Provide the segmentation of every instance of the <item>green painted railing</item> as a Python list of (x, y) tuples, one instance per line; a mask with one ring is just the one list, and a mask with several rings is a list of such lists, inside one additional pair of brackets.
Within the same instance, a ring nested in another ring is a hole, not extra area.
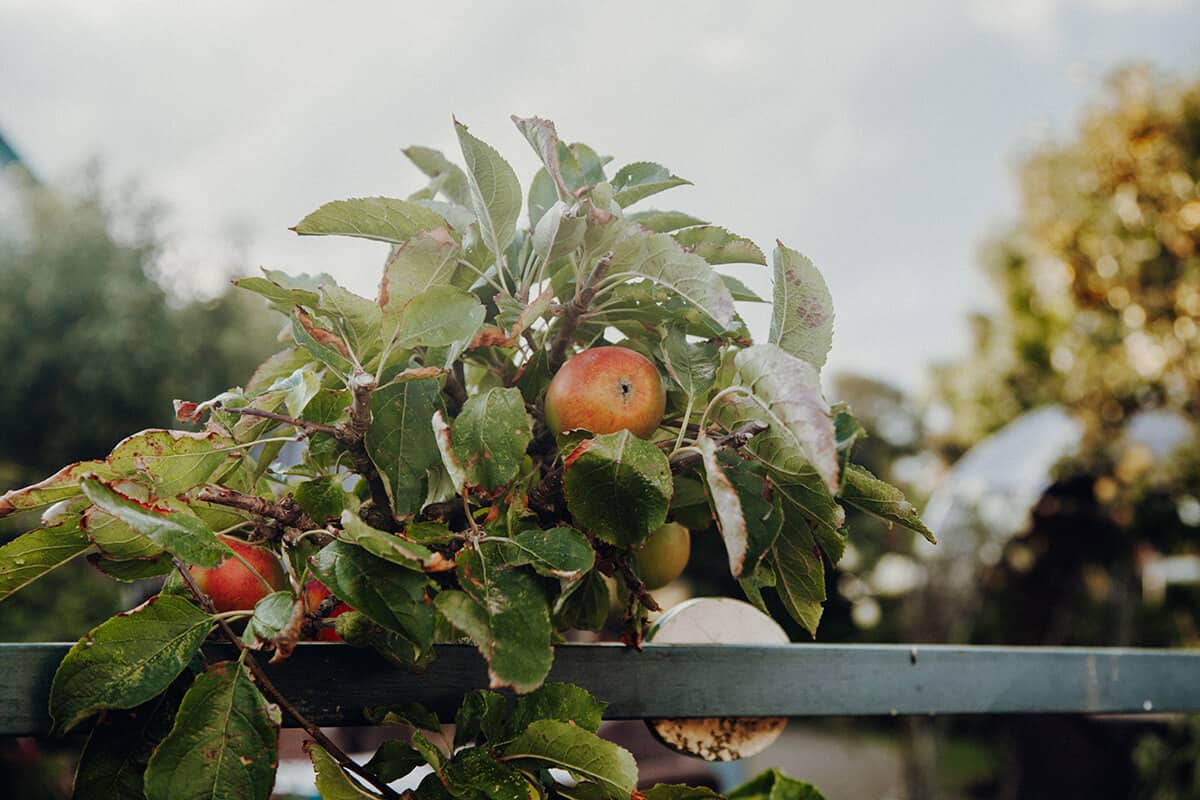
[[(1200, 651), (1094, 648), (1031, 648), (883, 645), (647, 645), (641, 653), (618, 645), (571, 644), (558, 646), (550, 680), (578, 683), (610, 703), (606, 716), (614, 719), (670, 717), (1064, 713), (1132, 713), (1200, 711)], [(449, 719), (465, 691), (488, 686), (486, 665), (471, 646), (439, 645), (437, 659), (426, 673), (414, 674), (393, 667), (373, 652), (334, 644), (301, 644), (289, 660), (267, 667), (274, 683), (308, 716), (321, 725), (364, 725), (363, 708), (417, 701)], [(0, 735), (40, 734), (49, 730), (46, 703), (54, 671), (70, 644), (0, 644)], [(211, 645), (206, 653), (212, 661), (234, 656), (231, 646)]]

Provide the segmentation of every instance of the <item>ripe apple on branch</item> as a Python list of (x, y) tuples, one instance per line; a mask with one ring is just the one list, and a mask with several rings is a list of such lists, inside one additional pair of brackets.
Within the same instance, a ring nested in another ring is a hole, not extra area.
[[(575, 697), (569, 719), (540, 719), (504, 734), (490, 715), (484, 736), (443, 752), (413, 739), (440, 779), (416, 793), (418, 800), (476, 796), (480, 774), (517, 797), (545, 796), (547, 771), (572, 747), (603, 755), (604, 774), (580, 779), (600, 795), (619, 800), (634, 790), (627, 757), (609, 749), (582, 720), (599, 720), (593, 701), (572, 688), (542, 688), (561, 631), (602, 627), (609, 609), (608, 577), (626, 585), (623, 640), (638, 647), (658, 588), (684, 569), (691, 540), (681, 520), (715, 520), (734, 576), (748, 599), (764, 610), (763, 589), (774, 589), (786, 611), (815, 636), (821, 616), (827, 563), (836, 565), (846, 545), (845, 506), (854, 506), (932, 538), (901, 493), (852, 462), (853, 446), (863, 431), (849, 410), (823, 398), (819, 374), (832, 342), (833, 307), (824, 279), (808, 259), (779, 242), (771, 255), (774, 285), (769, 341), (753, 344), (736, 303), (766, 303), (718, 265), (767, 269), (767, 258), (754, 242), (684, 213), (633, 207), (687, 181), (648, 161), (617, 168), (587, 144), (564, 142), (547, 119), (513, 118), (543, 164), (524, 188), (501, 154), (455, 121), (463, 167), (429, 147), (404, 150), (428, 182), (406, 198), (373, 197), (327, 202), (292, 228), (297, 234), (347, 236), (385, 243), (387, 254), (377, 297), (356, 296), (327, 275), (291, 276), (271, 270), (235, 283), (261, 296), (287, 321), (288, 343), (238, 386), (206, 401), (178, 401), (176, 415), (191, 431), (148, 430), (121, 441), (106, 458), (70, 464), (47, 479), (0, 496), (0, 516), (66, 502), (43, 526), (0, 548), (0, 600), (80, 554), (119, 581), (169, 575), (155, 599), (92, 630), (64, 659), (53, 684), (50, 710), (59, 731), (69, 730), (103, 710), (76, 781), (100, 779), (107, 729), (152, 700), (166, 717), (153, 742), (137, 737), (119, 757), (146, 767), (128, 777), (147, 798), (167, 797), (180, 780), (210, 796), (268, 796), (280, 706), (311, 734), (320, 787), (370, 796), (395, 797), (379, 769), (355, 763), (274, 688), (257, 654), (285, 659), (307, 635), (372, 648), (400, 668), (425, 669), (438, 642), (472, 642), (487, 661), (491, 687)], [(234, 642), (241, 655), (193, 674), (193, 660), (210, 634)], [(304, 444), (299, 464), (277, 459), (285, 443)], [(475, 714), (493, 702), (489, 692), (472, 701)], [(202, 749), (188, 745), (198, 730), (208, 739)], [(212, 764), (244, 763), (235, 774)], [(222, 758), (196, 762), (200, 750)]]

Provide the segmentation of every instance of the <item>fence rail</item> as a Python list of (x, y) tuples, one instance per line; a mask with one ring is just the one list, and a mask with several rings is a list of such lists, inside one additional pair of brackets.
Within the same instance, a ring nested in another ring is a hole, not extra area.
[[(916, 645), (648, 645), (640, 652), (609, 644), (558, 645), (550, 680), (577, 683), (610, 703), (606, 718), (733, 716), (787, 716), (1068, 713), (1132, 713), (1200, 711), (1200, 651), (1097, 648), (1041, 648)], [(488, 686), (487, 667), (473, 647), (439, 644), (436, 662), (423, 674), (408, 673), (390, 665), (372, 651), (334, 644), (301, 644), (290, 659), (268, 668), (273, 682), (319, 725), (364, 725), (363, 708), (417, 701), (449, 719), (465, 691)], [(48, 732), (47, 700), (53, 674), (70, 643), (0, 644), (0, 735), (30, 735)], [(209, 645), (205, 652), (211, 661), (235, 656), (231, 645)]]

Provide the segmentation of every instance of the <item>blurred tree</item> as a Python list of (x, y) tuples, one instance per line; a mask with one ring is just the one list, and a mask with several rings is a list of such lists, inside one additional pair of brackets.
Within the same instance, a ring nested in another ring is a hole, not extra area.
[[(1169, 81), (1142, 67), (1114, 75), (1105, 102), (1085, 113), (1075, 141), (1045, 147), (1029, 156), (1021, 171), (1022, 211), (1019, 223), (987, 249), (985, 263), (1005, 303), (999, 311), (973, 318), (974, 337), (968, 357), (935, 370), (936, 399), (953, 412), (953, 423), (939, 445), (951, 459), (1028, 409), (1056, 402), (1082, 423), (1083, 443), (1077, 454), (1056, 467), (1055, 483), (1035, 508), (1030, 529), (1004, 543), (1003, 553), (977, 576), (982, 609), (968, 625), (970, 639), (995, 644), (1196, 645), (1200, 595), (1195, 584), (1173, 584), (1161, 577), (1187, 563), (1196, 564), (1200, 503), (1200, 457), (1196, 456), (1196, 424), (1200, 404), (1200, 82)], [(1126, 728), (1121, 736), (1085, 720), (1069, 720), (1055, 728), (1009, 723), (1012, 763), (1001, 783), (1014, 796), (1131, 796), (1136, 775), (1130, 756), (1135, 731)], [(1157, 751), (1148, 743), (1139, 756), (1144, 769)]]
[[(114, 442), (140, 429), (171, 423), (173, 398), (204, 399), (243, 379), (268, 354), (275, 325), (259, 299), (229, 292), (206, 302), (182, 302), (171, 297), (152, 277), (162, 247), (156, 213), (135, 200), (106, 197), (94, 176), (77, 195), (59, 194), (7, 172), (19, 213), (0, 222), (0, 361), (5, 365), (0, 390), (0, 491), (37, 480), (67, 462), (106, 456)], [(92, 568), (81, 561), (0, 605), (0, 625), (5, 639), (72, 640), (134, 599), (120, 596), (111, 580), (93, 580)], [(27, 516), (0, 528), (0, 541), (38, 522)], [(58, 588), (82, 582), (95, 592), (59, 592)]]

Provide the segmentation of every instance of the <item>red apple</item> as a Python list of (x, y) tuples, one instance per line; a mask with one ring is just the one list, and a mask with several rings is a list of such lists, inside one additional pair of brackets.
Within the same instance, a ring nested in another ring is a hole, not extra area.
[(189, 571), (202, 591), (209, 596), (218, 612), (253, 609), (258, 601), (273, 591), (285, 589), (287, 583), (285, 571), (278, 557), (271, 550), (253, 545), (234, 537), (220, 536), (222, 540), (253, 568), (253, 573), (237, 558), (228, 557), (215, 568), (189, 567)]
[[(330, 590), (318, 580), (314, 579), (305, 584), (305, 600), (307, 613), (314, 613), (324, 599), (331, 595)], [(316, 635), (316, 641), (339, 642), (343, 640), (332, 627), (321, 627)], [(354, 609), (345, 602), (339, 602), (324, 618), (331, 619)]]
[(690, 557), (690, 533), (688, 529), (676, 522), (668, 522), (653, 531), (645, 541), (635, 549), (635, 560), (639, 576), (649, 591), (663, 587), (677, 578), (683, 571)]
[(653, 435), (663, 416), (666, 400), (665, 389), (657, 368), (650, 360), (633, 350), (618, 346), (605, 346), (589, 349), (570, 358), (552, 379), (546, 392), (544, 409), (548, 426), (557, 434), (576, 429), (584, 429), (597, 434), (611, 433), (626, 429), (644, 439)]

